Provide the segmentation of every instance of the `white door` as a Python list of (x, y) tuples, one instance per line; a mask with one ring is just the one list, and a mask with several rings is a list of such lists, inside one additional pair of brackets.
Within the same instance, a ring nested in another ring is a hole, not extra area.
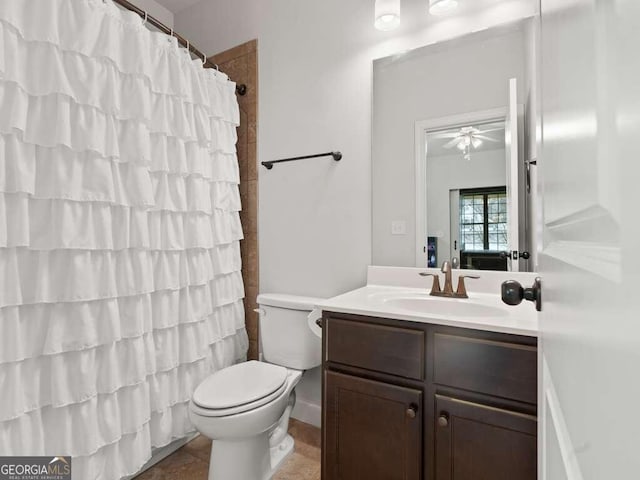
[(541, 453), (540, 478), (547, 480), (630, 480), (640, 478), (640, 216), (638, 209), (640, 190), (640, 0), (541, 0), (540, 62), (542, 129), (539, 179), (543, 188), (544, 240), (539, 262), (543, 285), (543, 310), (541, 314), (541, 370), (540, 427)]
[(460, 189), (455, 189), (450, 191), (449, 200), (450, 224), (450, 258), (452, 262), (455, 257), (460, 263), (461, 259), (460, 254), (458, 246), (459, 246), (460, 220), (459, 222), (460, 214)]
[(508, 247), (511, 252), (511, 258), (508, 262), (509, 271), (519, 271), (519, 231), (520, 227), (519, 216), (519, 157), (518, 124), (517, 79), (514, 78), (509, 80), (509, 96), (508, 111), (505, 124), (506, 177), (508, 234), (507, 239)]

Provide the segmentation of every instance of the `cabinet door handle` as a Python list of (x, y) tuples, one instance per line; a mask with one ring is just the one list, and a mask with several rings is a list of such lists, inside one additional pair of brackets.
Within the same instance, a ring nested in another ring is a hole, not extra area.
[(322, 318), (318, 318), (315, 322), (318, 327), (323, 328), (323, 323)]
[(412, 405), (408, 407), (406, 411), (406, 416), (411, 419), (412, 419), (416, 418), (417, 414), (417, 406), (413, 405)]
[(449, 418), (448, 414), (444, 413), (442, 413), (438, 418), (438, 426), (445, 428), (448, 427), (449, 423)]

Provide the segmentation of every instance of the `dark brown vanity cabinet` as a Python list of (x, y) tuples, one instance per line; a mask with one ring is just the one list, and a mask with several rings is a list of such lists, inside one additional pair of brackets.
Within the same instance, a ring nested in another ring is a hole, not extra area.
[(426, 324), (326, 312), (323, 317), (323, 449), (322, 480), (535, 480), (537, 473), (537, 342), (536, 338)]
[(536, 417), (486, 405), (443, 396), (436, 395), (435, 460), (436, 472), (435, 479), (440, 480), (536, 480), (536, 436), (537, 424)]
[(326, 420), (325, 427), (325, 478), (388, 480), (397, 479), (420, 480), (422, 449), (422, 391), (369, 380), (349, 375), (325, 371)]

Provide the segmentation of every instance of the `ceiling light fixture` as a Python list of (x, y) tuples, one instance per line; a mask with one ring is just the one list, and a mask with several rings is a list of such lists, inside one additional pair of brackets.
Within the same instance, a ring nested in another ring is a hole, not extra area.
[(495, 127), (494, 124), (486, 124), (481, 126), (482, 130), (472, 126), (467, 126), (434, 134), (433, 139), (441, 139), (447, 143), (441, 146), (445, 149), (457, 148), (462, 152), (465, 159), (470, 161), (472, 150), (479, 149), (485, 142), (496, 143), (500, 144), (499, 140), (487, 134), (493, 132), (500, 131), (504, 127)]
[(458, 8), (458, 0), (429, 0), (429, 13), (436, 16), (449, 14)]
[(389, 31), (397, 28), (400, 24), (400, 6), (401, 0), (375, 0), (375, 28), (382, 31)]

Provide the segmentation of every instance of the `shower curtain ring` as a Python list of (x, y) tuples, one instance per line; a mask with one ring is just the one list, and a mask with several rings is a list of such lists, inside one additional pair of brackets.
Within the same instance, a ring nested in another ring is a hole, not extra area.
[(186, 47), (188, 52), (190, 52), (190, 43), (188, 39), (186, 40), (187, 44)]
[(142, 24), (143, 26), (146, 25), (148, 18), (148, 13), (146, 10), (144, 13), (144, 19)]

